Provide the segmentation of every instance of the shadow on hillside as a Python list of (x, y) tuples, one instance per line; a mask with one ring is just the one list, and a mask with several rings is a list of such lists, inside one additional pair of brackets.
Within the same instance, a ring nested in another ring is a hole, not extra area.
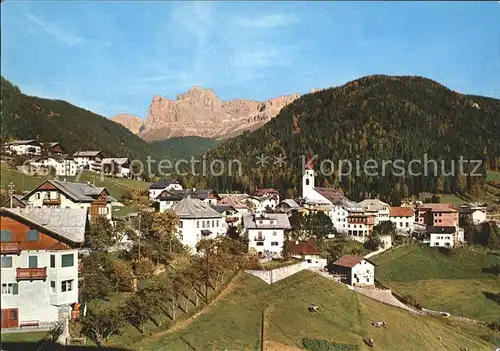
[(483, 295), (488, 299), (493, 301), (500, 305), (500, 293), (496, 293), (486, 292), (482, 291)]
[(500, 275), (500, 266), (498, 265), (493, 265), (493, 266), (481, 268), (481, 272), (483, 273), (490, 274), (497, 276)]
[(35, 351), (40, 350), (63, 351), (70, 351), (97, 350), (99, 349), (111, 351), (132, 351), (132, 349), (119, 348), (113, 347), (107, 347), (101, 348), (89, 346), (68, 346), (66, 347), (56, 343), (52, 342), (48, 342), (45, 344), (42, 342), (34, 342), (30, 343), (26, 342), (1, 342), (1, 351)]

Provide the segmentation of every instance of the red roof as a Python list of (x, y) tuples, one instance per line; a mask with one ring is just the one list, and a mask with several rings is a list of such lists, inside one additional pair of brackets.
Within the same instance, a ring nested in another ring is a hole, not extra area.
[(247, 206), (243, 203), (229, 196), (226, 196), (217, 202), (217, 205), (231, 206), (235, 208), (236, 209), (248, 209), (248, 206)]
[(416, 209), (421, 210), (429, 210), (432, 212), (456, 212), (458, 211), (454, 209), (451, 204), (445, 203), (426, 203), (421, 205)]
[(260, 189), (256, 189), (252, 194), (252, 196), (263, 196), (267, 194), (278, 194), (279, 196), (279, 193), (276, 189), (272, 188), (262, 188)]
[(365, 260), (373, 264), (373, 263), (369, 261), (362, 256), (351, 255), (347, 255), (340, 258), (336, 261), (334, 263), (335, 265), (344, 267), (348, 268), (352, 268), (362, 261), (363, 260)]
[(318, 255), (319, 253), (319, 249), (318, 249), (316, 244), (312, 241), (306, 242), (299, 242), (291, 241), (287, 243), (286, 249), (290, 254), (305, 255)]
[(408, 207), (391, 207), (390, 210), (390, 217), (410, 217), (414, 216), (414, 212), (412, 208)]

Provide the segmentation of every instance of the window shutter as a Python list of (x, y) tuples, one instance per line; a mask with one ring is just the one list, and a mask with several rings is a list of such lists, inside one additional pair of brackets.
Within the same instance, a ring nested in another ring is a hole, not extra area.
[(18, 283), (13, 283), (12, 290), (12, 294), (14, 295), (18, 295)]

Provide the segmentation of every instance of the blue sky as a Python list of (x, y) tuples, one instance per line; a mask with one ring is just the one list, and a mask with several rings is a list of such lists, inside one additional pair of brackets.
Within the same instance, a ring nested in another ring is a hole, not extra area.
[(262, 100), (295, 92), (304, 93), (312, 89), (339, 85), (362, 76), (371, 74), (416, 75), (426, 76), (460, 92), (500, 97), (500, 2), (187, 2), (77, 1), (25, 1), (7, 0), (1, 4), (1, 74), (16, 84), (27, 94), (62, 99), (109, 117), (119, 113), (129, 113), (145, 118), (153, 95), (162, 95), (172, 99), (196, 85), (212, 89), (223, 100), (238, 98)]

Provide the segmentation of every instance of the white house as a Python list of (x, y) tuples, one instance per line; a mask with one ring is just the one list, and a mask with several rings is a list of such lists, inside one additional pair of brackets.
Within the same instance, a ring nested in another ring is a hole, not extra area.
[(247, 205), (234, 198), (228, 195), (219, 200), (214, 208), (219, 212), (223, 211), (226, 216), (226, 221), (229, 225), (236, 226), (242, 224), (242, 219), (244, 215), (249, 213), (250, 211)]
[(215, 206), (220, 199), (220, 198), (216, 191), (212, 189), (198, 189), (192, 188), (194, 189), (170, 190), (164, 190), (157, 196), (155, 200), (158, 205), (158, 211), (161, 212), (171, 209), (171, 207), (184, 198), (188, 196), (198, 199), (204, 202), (206, 205)]
[(130, 177), (130, 160), (127, 158), (103, 158), (101, 162), (101, 169), (103, 173), (107, 174), (116, 175), (117, 177), (121, 177), (126, 178)]
[(79, 151), (73, 154), (74, 161), (76, 162), (78, 168), (87, 168), (92, 171), (99, 172), (101, 171), (101, 164), (102, 156), (100, 151)]
[(386, 221), (390, 219), (390, 205), (378, 199), (366, 199), (358, 203), (359, 207), (360, 205), (366, 213), (372, 213), (376, 215), (375, 225), (382, 221)]
[(83, 209), (20, 208), (10, 209), (2, 208), (0, 213), (1, 227), (0, 247), (1, 275), (1, 328), (15, 328), (27, 326), (34, 327), (45, 327), (53, 325), (60, 320), (63, 313), (71, 316), (72, 306), (78, 302), (78, 248), (83, 245), (87, 222), (87, 211)]
[(15, 141), (8, 143), (2, 145), (2, 148), (11, 154), (22, 155), (41, 155), (41, 144), (35, 140), (15, 140)]
[(57, 176), (76, 176), (77, 170), (77, 165), (72, 158), (66, 158), (62, 157), (58, 158), (50, 157), (41, 157), (29, 161), (27, 164), (34, 168), (34, 172), (38, 174), (50, 174), (50, 169), (54, 169)]
[(401, 233), (409, 234), (413, 230), (413, 226), (415, 221), (415, 215), (414, 210), (410, 207), (391, 207), (390, 209), (389, 220), (394, 223), (397, 231)]
[(340, 258), (333, 263), (333, 272), (341, 276), (341, 280), (345, 283), (352, 286), (374, 285), (375, 275), (375, 264), (361, 256), (348, 255)]
[(256, 196), (252, 195), (247, 198), (248, 199), (246, 200), (251, 202), (254, 208), (253, 212), (259, 213), (264, 212), (269, 208), (273, 210), (276, 208), (279, 203), (278, 198), (280, 197), (272, 196)]
[(86, 209), (91, 216), (96, 215), (105, 215), (110, 221), (112, 217), (112, 203), (117, 201), (109, 193), (105, 187), (96, 187), (88, 183), (83, 183), (69, 182), (54, 180), (46, 180), (41, 184), (23, 197), (22, 200), (27, 203), (27, 207), (34, 207), (43, 208), (47, 207), (54, 208), (79, 208)]
[(149, 189), (149, 198), (154, 201), (164, 190), (183, 190), (183, 188), (181, 184), (177, 181), (173, 180), (161, 180), (154, 183), (150, 184)]
[(457, 230), (457, 228), (453, 226), (428, 226), (427, 231), (429, 238), (429, 243), (431, 247), (446, 247), (451, 248), (456, 246), (458, 242), (463, 241), (463, 230)]
[(304, 260), (306, 262), (309, 269), (322, 270), (326, 267), (327, 263), (327, 259), (320, 257), (320, 252), (315, 242), (311, 241), (301, 241), (303, 242), (295, 241), (289, 241), (286, 246), (286, 250), (291, 256), (295, 258)]
[(276, 201), (277, 205), (280, 201), (280, 195), (278, 191), (276, 189), (272, 188), (258, 188), (250, 195), (259, 198), (274, 198)]
[(281, 257), (285, 236), (285, 230), (291, 229), (290, 223), (287, 214), (281, 213), (264, 213), (260, 214), (248, 214), (243, 216), (243, 224), (246, 236), (249, 241), (249, 251), (255, 252), (264, 257)]
[(472, 224), (477, 225), (479, 224), (487, 221), (487, 212), (485, 208), (481, 207), (473, 207), (465, 206), (459, 208), (459, 216), (460, 220), (465, 221), (463, 220), (467, 221)]
[(187, 245), (191, 249), (192, 253), (196, 253), (196, 245), (202, 238), (214, 238), (221, 235), (225, 235), (226, 231), (225, 222), (221, 214), (215, 210), (209, 205), (198, 199), (192, 197), (189, 195), (173, 205), (170, 210), (177, 214), (180, 219), (178, 230), (179, 239), (183, 245)]

